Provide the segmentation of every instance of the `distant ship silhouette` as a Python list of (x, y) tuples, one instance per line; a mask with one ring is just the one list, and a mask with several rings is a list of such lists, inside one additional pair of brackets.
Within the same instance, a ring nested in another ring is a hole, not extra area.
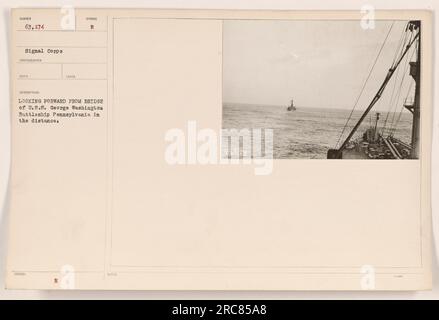
[(295, 105), (294, 107), (293, 99), (292, 99), (290, 104), (291, 105), (287, 107), (287, 111), (295, 111), (296, 109)]

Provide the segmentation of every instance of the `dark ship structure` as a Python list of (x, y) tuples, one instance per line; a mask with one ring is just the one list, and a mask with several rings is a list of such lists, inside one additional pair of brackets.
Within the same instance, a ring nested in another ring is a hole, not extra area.
[(296, 109), (297, 109), (294, 105), (293, 99), (292, 101), (291, 99), (290, 106), (287, 107), (287, 111), (296, 111)]

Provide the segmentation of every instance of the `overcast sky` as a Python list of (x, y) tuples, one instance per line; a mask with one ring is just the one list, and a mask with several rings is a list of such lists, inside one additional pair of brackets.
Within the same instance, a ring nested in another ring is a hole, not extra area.
[[(298, 107), (337, 108), (351, 109), (358, 95), (376, 56), (392, 23), (391, 21), (377, 21), (373, 30), (363, 30), (359, 21), (304, 21), (230, 20), (224, 22), (223, 37), (223, 102), (277, 105), (287, 105), (292, 97)], [(358, 109), (364, 109), (380, 86), (393, 60), (402, 32), (406, 26), (406, 21), (395, 21), (365, 92)], [(387, 110), (393, 85), (391, 82), (386, 93), (374, 110)], [(405, 98), (411, 78), (406, 76), (403, 92), (401, 99)], [(399, 79), (403, 73), (401, 69)]]

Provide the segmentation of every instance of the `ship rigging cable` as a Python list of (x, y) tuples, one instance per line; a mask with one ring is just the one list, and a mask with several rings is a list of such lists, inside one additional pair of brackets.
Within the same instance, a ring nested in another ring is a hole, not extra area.
[[(395, 124), (391, 129), (390, 132), (390, 136), (393, 136), (394, 132), (395, 134), (396, 128), (397, 126), (400, 121), (404, 107), (404, 103), (400, 108), (400, 111), (397, 120)], [(414, 82), (412, 81), (407, 91), (407, 93), (404, 101), (407, 102), (407, 100), (412, 90), (412, 89)], [(419, 49), (419, 43), (417, 44), (417, 48), (415, 51), (416, 53)], [(413, 52), (410, 60), (411, 61), (413, 56)]]
[[(390, 101), (388, 110), (384, 124), (381, 133), (384, 134), (384, 130), (385, 130), (388, 123), (388, 119), (390, 114), (393, 113), (392, 116), (391, 124), (392, 126), (395, 120), (395, 113), (397, 110), (398, 103), (401, 95), (401, 91), (405, 80), (409, 65), (409, 63), (412, 59), (415, 52), (415, 50), (413, 50), (411, 55), (409, 59), (407, 55), (404, 61), (405, 66), (403, 72), (401, 80), (395, 96), (393, 90), (392, 93), (391, 99)], [(398, 71), (395, 79), (394, 88), (395, 88), (398, 78)], [(409, 43), (411, 42), (412, 38), (411, 36), (410, 39)]]
[(352, 116), (354, 111), (356, 108), (361, 97), (362, 96), (367, 83), (370, 77), (373, 72), (375, 66), (387, 40), (392, 29), (394, 24), (394, 22), (393, 21), (381, 46), (377, 55), (375, 59), (367, 77), (364, 82), (359, 94), (350, 113), (348, 118), (340, 135), (335, 146), (336, 149), (345, 131)]
[(408, 22), (405, 27), (405, 28), (402, 29), (400, 38), (398, 44), (397, 49), (395, 52), (394, 57), (392, 62), (392, 66), (394, 65), (397, 60), (398, 52), (402, 52), (404, 47), (405, 46), (403, 46), (406, 41), (407, 35), (407, 30)]
[[(404, 107), (404, 105), (402, 105), (400, 109), (398, 117), (394, 125), (390, 128), (390, 132), (389, 136), (393, 137), (394, 132), (395, 134), (396, 128), (401, 119), (402, 114)], [(409, 87), (407, 93), (405, 100), (407, 100), (408, 96), (409, 96), (413, 86), (413, 83), (415, 82), (411, 82)]]
[[(392, 63), (392, 67), (394, 65), (396, 61), (398, 56), (398, 52), (402, 51), (406, 42), (407, 34), (406, 29), (407, 31), (408, 22), (405, 27), (402, 31), (398, 45), (396, 50), (394, 56)], [(399, 74), (400, 69), (396, 70), (396, 74), (392, 90), (390, 97), (389, 106), (389, 110), (390, 112), (390, 107), (393, 103), (394, 95)], [(386, 126), (389, 116), (389, 112), (388, 112), (387, 112), (383, 127), (381, 133), (384, 134), (384, 130)]]
[(394, 107), (392, 109), (393, 114), (392, 115), (392, 119), (390, 129), (392, 129), (394, 125), (396, 112), (397, 112), (398, 103), (400, 98), (404, 80), (407, 73), (409, 66), (409, 62), (408, 64), (407, 61), (410, 62), (412, 59), (415, 52), (415, 50), (414, 50), (411, 55), (410, 59), (406, 60), (406, 67), (405, 65), (403, 77), (401, 81), (400, 87), (398, 88), (397, 99), (396, 99)]

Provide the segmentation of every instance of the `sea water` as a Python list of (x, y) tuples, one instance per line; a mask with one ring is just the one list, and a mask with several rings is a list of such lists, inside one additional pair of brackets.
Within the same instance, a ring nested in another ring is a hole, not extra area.
[[(261, 129), (265, 128), (273, 130), (273, 158), (278, 159), (324, 159), (328, 149), (335, 147), (337, 143), (341, 144), (350, 132), (362, 114), (364, 110), (355, 110), (341, 138), (340, 136), (352, 110), (325, 108), (298, 107), (296, 111), (287, 111), (286, 107), (258, 105), (224, 104), (222, 116), (222, 129)], [(412, 115), (407, 111), (392, 113), (380, 112), (378, 127), (381, 132), (387, 117), (386, 129), (390, 127), (392, 122), (399, 120), (393, 135), (406, 143), (410, 143)], [(377, 113), (372, 110), (363, 121), (353, 138), (359, 138), (367, 128), (375, 125)], [(227, 148), (227, 144), (223, 143), (223, 149)], [(385, 136), (389, 130), (384, 130)]]

